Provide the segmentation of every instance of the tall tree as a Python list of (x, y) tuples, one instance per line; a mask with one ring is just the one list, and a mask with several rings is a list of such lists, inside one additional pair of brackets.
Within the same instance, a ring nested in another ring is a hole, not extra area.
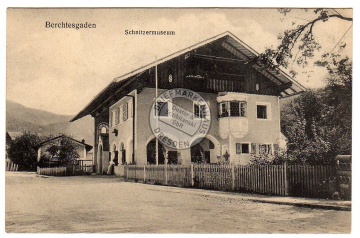
[(36, 170), (38, 144), (40, 143), (40, 137), (36, 134), (35, 134), (25, 131), (22, 135), (18, 137), (11, 141), (7, 152), (9, 157), (14, 163), (19, 165), (19, 170)]
[(289, 152), (292, 156), (296, 155), (310, 163), (325, 163), (334, 159), (336, 155), (343, 154), (351, 154), (352, 97), (352, 63), (348, 58), (337, 60), (337, 56), (332, 56), (332, 60), (328, 62), (318, 62), (326, 65), (329, 73), (327, 86), (317, 90), (309, 90), (286, 105), (282, 109), (281, 118), (282, 130), (287, 137), (289, 142), (288, 146)]

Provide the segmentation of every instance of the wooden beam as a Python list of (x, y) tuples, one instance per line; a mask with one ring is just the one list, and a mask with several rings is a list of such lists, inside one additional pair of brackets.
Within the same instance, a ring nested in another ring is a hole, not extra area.
[(250, 58), (246, 56), (246, 55), (242, 53), (238, 50), (226, 42), (224, 40), (221, 45), (226, 49), (236, 56), (240, 58), (245, 61), (248, 61)]
[(193, 57), (198, 58), (204, 59), (217, 61), (221, 61), (235, 63), (239, 62), (243, 63), (245, 61), (241, 59), (236, 59), (220, 57), (207, 55), (199, 54), (191, 54)]
[(263, 69), (259, 66), (255, 64), (254, 63), (253, 68), (254, 68), (266, 77), (268, 78), (277, 85), (279, 86), (283, 84), (283, 83), (271, 74), (267, 72), (267, 71)]

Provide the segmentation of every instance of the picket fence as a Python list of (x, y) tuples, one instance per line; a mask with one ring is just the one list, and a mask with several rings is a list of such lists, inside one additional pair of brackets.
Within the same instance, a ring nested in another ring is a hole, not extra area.
[(5, 170), (8, 171), (18, 171), (18, 165), (14, 163), (11, 161), (6, 161), (6, 163)]
[(245, 166), (239, 165), (197, 164), (192, 164), (190, 165), (124, 165), (120, 175), (129, 180), (141, 181), (147, 183), (151, 183), (174, 186), (189, 187), (229, 191), (248, 192), (273, 195), (311, 197), (327, 197), (329, 192), (329, 178), (335, 174), (335, 167), (330, 165), (329, 166), (315, 165), (317, 166), (305, 165), (249, 165)]
[(55, 167), (43, 168), (37, 167), (37, 173), (40, 175), (58, 176), (66, 176), (67, 174), (67, 168), (65, 167)]

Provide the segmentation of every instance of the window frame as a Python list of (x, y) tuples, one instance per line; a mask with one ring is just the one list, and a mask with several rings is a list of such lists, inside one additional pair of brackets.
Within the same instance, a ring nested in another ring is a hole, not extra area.
[[(128, 112), (128, 102), (124, 103), (122, 106), (121, 104), (122, 110), (122, 120), (123, 122), (127, 121), (129, 117)], [(126, 114), (126, 118), (125, 116)]]
[(153, 117), (154, 115), (154, 117), (163, 118), (171, 118), (172, 108), (172, 100), (162, 100), (160, 99), (159, 101), (159, 99), (155, 101), (155, 105), (160, 102), (161, 103), (167, 103), (168, 105), (168, 112), (166, 116), (157, 115), (156, 110), (156, 108), (151, 109), (154, 111)]
[(115, 109), (115, 125), (118, 125), (120, 122), (120, 109), (121, 108), (117, 107)]
[[(247, 101), (240, 101), (236, 100), (234, 101), (226, 101), (218, 103), (219, 117), (219, 118), (226, 117), (247, 117)], [(236, 103), (238, 106), (238, 115), (232, 115), (231, 110), (231, 105), (232, 103)], [(225, 107), (225, 111), (224, 109)]]
[[(273, 155), (273, 144), (271, 143), (259, 143), (258, 145), (259, 155)], [(264, 153), (261, 148), (263, 146), (267, 146), (269, 147), (269, 151), (268, 153)]]
[[(205, 113), (201, 113), (201, 112), (200, 108), (202, 107), (206, 107), (204, 108), (206, 109), (207, 106), (206, 102), (205, 102), (198, 104), (194, 102), (193, 103), (193, 111), (194, 119), (209, 119), (209, 116), (211, 115), (207, 115), (206, 111), (207, 110), (205, 110)], [(197, 106), (198, 107), (198, 111), (199, 113), (197, 116), (195, 109)]]
[[(240, 142), (242, 143), (237, 143), (235, 144), (236, 150), (236, 154), (243, 155), (250, 155), (251, 153), (251, 143), (249, 142)], [(247, 145), (248, 149), (248, 153), (244, 153), (243, 151), (243, 147), (241, 146), (246, 145)]]
[[(256, 119), (262, 121), (267, 121), (271, 120), (272, 117), (271, 112), (271, 103), (267, 102), (256, 102)], [(258, 107), (261, 106), (265, 106), (266, 108), (266, 118), (259, 118), (258, 115)]]
[(133, 118), (133, 101), (131, 100), (129, 101), (128, 102), (128, 118)]

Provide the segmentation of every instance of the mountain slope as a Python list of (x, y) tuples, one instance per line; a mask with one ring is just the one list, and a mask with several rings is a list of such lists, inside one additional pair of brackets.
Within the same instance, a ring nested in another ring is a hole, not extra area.
[(64, 115), (60, 115), (45, 111), (26, 107), (20, 104), (7, 100), (6, 103), (6, 130), (9, 131), (22, 132), (26, 130), (34, 133), (38, 133), (44, 136), (51, 135), (57, 135), (61, 133), (70, 135), (74, 137), (74, 139), (80, 140), (85, 139), (87, 144), (93, 145), (94, 136), (93, 119), (89, 116), (83, 118), (74, 122), (69, 122), (73, 116)]

